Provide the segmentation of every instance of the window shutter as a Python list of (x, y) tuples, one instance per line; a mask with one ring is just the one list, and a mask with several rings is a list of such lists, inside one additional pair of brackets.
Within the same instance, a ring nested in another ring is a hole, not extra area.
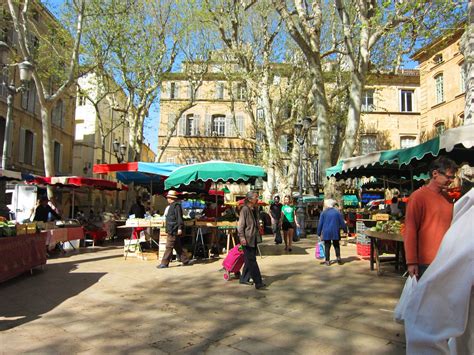
[(205, 115), (205, 136), (212, 136), (212, 119), (211, 115)]
[(232, 115), (226, 115), (225, 120), (225, 131), (224, 135), (230, 137), (234, 136), (233, 124), (232, 119), (233, 121)]
[(20, 128), (20, 135), (19, 152), (19, 156), (18, 158), (19, 162), (23, 163), (24, 162), (25, 148), (25, 137), (26, 131), (24, 128)]
[(32, 146), (31, 162), (33, 166), (36, 165), (36, 152), (37, 134), (35, 133), (33, 133)]
[(179, 97), (179, 87), (178, 82), (175, 82), (175, 94), (174, 99), (178, 99)]
[(236, 119), (237, 127), (238, 131), (243, 138), (244, 136), (244, 120), (243, 116), (237, 116)]
[(193, 135), (198, 136), (200, 135), (200, 125), (199, 127), (200, 121), (200, 116), (198, 115), (194, 115), (194, 130)]
[(191, 83), (188, 83), (187, 89), (188, 93), (187, 92), (188, 99), (192, 100), (190, 99), (192, 99), (192, 95), (193, 87)]
[(62, 167), (63, 163), (62, 165), (63, 151), (63, 144), (60, 144), (59, 157), (58, 161), (59, 159), (58, 173), (61, 175), (63, 171), (62, 172)]
[(182, 115), (179, 120), (178, 123), (178, 136), (185, 136), (186, 134), (186, 119), (184, 115)]
[(171, 82), (168, 82), (166, 86), (167, 93), (165, 93), (164, 98), (166, 98), (170, 99), (171, 97)]
[(28, 108), (28, 96), (29, 94), (27, 90), (26, 92), (22, 92), (22, 97), (21, 95), (22, 102), (21, 100), (21, 105), (24, 110), (27, 110)]
[(168, 113), (168, 133), (170, 132), (173, 134), (171, 135), (176, 135), (176, 130), (173, 131), (173, 127), (176, 115), (174, 113), (170, 113), (169, 115)]

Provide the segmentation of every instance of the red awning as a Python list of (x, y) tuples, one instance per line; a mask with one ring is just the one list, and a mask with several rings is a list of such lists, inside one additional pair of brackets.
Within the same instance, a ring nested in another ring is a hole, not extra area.
[(93, 173), (96, 174), (105, 174), (111, 172), (118, 172), (129, 171), (134, 172), (139, 171), (138, 168), (138, 162), (130, 162), (130, 163), (108, 164), (95, 164), (93, 167)]
[(31, 184), (42, 185), (61, 186), (76, 187), (89, 187), (101, 190), (128, 190), (128, 187), (118, 182), (101, 179), (72, 176), (73, 177), (36, 177), (33, 179), (27, 182)]

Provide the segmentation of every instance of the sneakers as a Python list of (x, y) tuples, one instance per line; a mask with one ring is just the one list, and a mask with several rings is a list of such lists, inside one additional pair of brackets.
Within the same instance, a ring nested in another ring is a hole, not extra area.
[(251, 281), (239, 281), (240, 284), (247, 285), (251, 286), (255, 284)]
[(161, 265), (157, 265), (156, 268), (160, 269), (167, 268), (170, 266), (163, 264), (159, 264)]
[(339, 265), (343, 265), (343, 262), (341, 258), (337, 258), (337, 262)]
[(325, 265), (328, 266), (332, 265), (331, 264), (330, 261), (325, 261)]
[(261, 290), (266, 289), (267, 285), (264, 283), (260, 283), (262, 284), (256, 284), (255, 287), (257, 290)]
[(188, 260), (190, 261), (184, 262), (181, 264), (184, 266), (189, 266), (193, 265), (193, 261), (192, 260)]

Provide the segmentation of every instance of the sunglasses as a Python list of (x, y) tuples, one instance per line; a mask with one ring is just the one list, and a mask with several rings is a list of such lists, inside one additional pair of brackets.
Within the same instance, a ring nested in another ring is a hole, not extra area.
[(454, 175), (449, 175), (443, 172), (439, 171), (438, 170), (439, 174), (440, 174), (446, 177), (446, 178), (451, 180), (455, 179), (456, 176)]

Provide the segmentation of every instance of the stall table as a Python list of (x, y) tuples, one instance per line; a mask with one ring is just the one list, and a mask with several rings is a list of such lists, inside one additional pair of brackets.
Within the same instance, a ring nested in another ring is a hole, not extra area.
[(235, 231), (237, 229), (238, 223), (237, 221), (202, 221), (196, 220), (195, 225), (198, 229), (204, 227), (212, 228), (216, 228), (220, 230), (224, 230), (226, 234), (227, 238), (226, 247), (226, 254), (228, 253), (230, 246), (231, 240), (234, 247), (235, 243), (233, 238), (232, 237), (232, 231)]
[(84, 239), (84, 231), (83, 227), (67, 227), (63, 228), (58, 228), (45, 230), (46, 235), (46, 239), (45, 243), (49, 248), (54, 247), (58, 243), (63, 243), (67, 241), (77, 240), (80, 239)]
[(391, 241), (395, 242), (395, 258), (390, 258), (382, 261), (391, 261), (395, 260), (395, 269), (399, 270), (400, 266), (404, 266), (404, 259), (403, 236), (399, 234), (394, 234), (382, 232), (378, 232), (367, 230), (363, 232), (366, 236), (370, 238), (370, 269), (374, 271), (374, 264), (376, 265), (377, 275), (381, 275), (380, 268), (380, 264), (382, 260), (380, 259), (381, 249), (381, 241)]
[(4, 237), (0, 238), (0, 282), (10, 279), (34, 268), (46, 264), (46, 252), (45, 247), (47, 233), (43, 232), (41, 233), (24, 235), (20, 235), (13, 237)]

